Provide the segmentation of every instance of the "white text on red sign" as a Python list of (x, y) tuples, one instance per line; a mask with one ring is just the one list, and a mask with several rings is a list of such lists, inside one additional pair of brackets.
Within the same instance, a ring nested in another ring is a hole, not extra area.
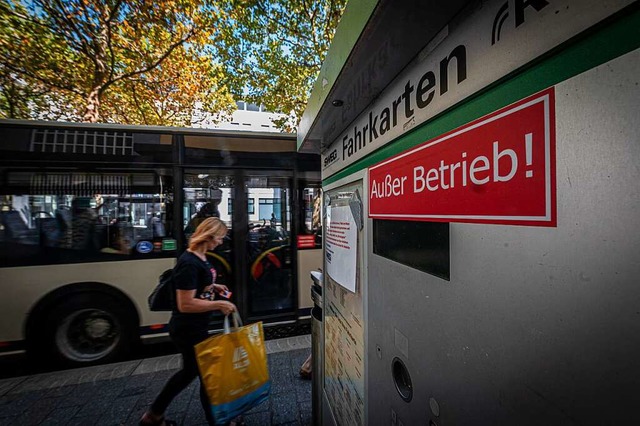
[(548, 226), (555, 226), (555, 129), (553, 88), (502, 109), (369, 168), (370, 218), (393, 219), (495, 223)]

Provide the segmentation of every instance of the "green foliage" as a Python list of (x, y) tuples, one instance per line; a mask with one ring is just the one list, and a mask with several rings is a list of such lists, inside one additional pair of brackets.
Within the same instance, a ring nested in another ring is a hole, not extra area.
[(289, 116), (276, 124), (286, 130), (292, 130), (300, 118), (342, 12), (346, 0), (155, 0), (0, 0), (0, 116), (7, 118), (29, 118), (189, 126), (195, 112), (208, 113), (219, 119), (226, 119), (235, 106), (232, 95)]
[(204, 111), (225, 116), (235, 104), (221, 81), (221, 71), (212, 65), (206, 47), (210, 40), (217, 19), (215, 9), (209, 1), (165, 0), (149, 1), (141, 0), (32, 0), (23, 4), (3, 0), (0, 6), (0, 82), (0, 111), (7, 118), (62, 118), (72, 120), (119, 122), (137, 124), (188, 125), (197, 100), (202, 103)]
[(220, 0), (220, 25), (213, 47), (225, 68), (227, 77), (226, 81), (236, 95), (254, 103), (263, 104), (268, 110), (288, 114), (289, 118), (275, 124), (286, 130), (293, 130), (302, 116), (312, 87), (319, 73), (323, 61), (347, 0), (319, 0), (315, 1), (295, 0)]

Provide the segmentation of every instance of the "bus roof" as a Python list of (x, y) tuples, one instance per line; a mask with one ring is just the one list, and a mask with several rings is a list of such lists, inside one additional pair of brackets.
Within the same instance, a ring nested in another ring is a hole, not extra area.
[(202, 136), (232, 138), (265, 139), (268, 140), (296, 140), (296, 133), (285, 133), (231, 130), (159, 126), (133, 125), (102, 123), (85, 123), (54, 121), (2, 119), (0, 122), (0, 127), (18, 127), (58, 129), (85, 130), (120, 131), (135, 133), (168, 134), (179, 134), (193, 136)]

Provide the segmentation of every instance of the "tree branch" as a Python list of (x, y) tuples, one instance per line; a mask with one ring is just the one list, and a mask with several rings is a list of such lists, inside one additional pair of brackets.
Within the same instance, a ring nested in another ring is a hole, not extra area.
[(167, 49), (167, 51), (162, 55), (153, 63), (141, 69), (136, 70), (128, 73), (123, 74), (113, 79), (106, 84), (105, 88), (120, 80), (132, 77), (149, 71), (154, 69), (160, 64), (178, 47), (185, 43), (195, 34), (195, 30), (192, 28), (184, 37), (177, 41)]

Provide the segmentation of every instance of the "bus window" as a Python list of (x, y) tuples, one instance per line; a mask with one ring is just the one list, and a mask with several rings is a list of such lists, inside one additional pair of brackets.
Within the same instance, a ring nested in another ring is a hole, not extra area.
[[(159, 188), (170, 188), (170, 176), (155, 175), (151, 173), (102, 174), (96, 173), (33, 173), (8, 171), (8, 185), (4, 188), (0, 216), (0, 249), (3, 265), (9, 266), (66, 263), (107, 260), (122, 260), (129, 257), (153, 256), (172, 246), (165, 241), (171, 239), (167, 204), (172, 197), (167, 191), (160, 192)], [(28, 182), (28, 188), (12, 185), (19, 182)]]
[(307, 187), (303, 189), (303, 213), (302, 211), (304, 225), (298, 235), (313, 235), (313, 246), (305, 241), (298, 244), (298, 248), (322, 248), (322, 189), (318, 187)]
[(227, 285), (233, 293), (237, 293), (234, 283), (232, 272), (233, 261), (231, 247), (232, 223), (232, 211), (231, 207), (234, 182), (232, 176), (221, 174), (210, 174), (201, 170), (191, 170), (184, 175), (184, 186), (183, 223), (185, 245), (188, 244), (189, 239), (199, 224), (208, 217), (218, 217), (227, 225), (229, 232), (222, 245), (218, 246), (214, 252), (207, 253), (207, 258), (216, 270), (218, 283)]

